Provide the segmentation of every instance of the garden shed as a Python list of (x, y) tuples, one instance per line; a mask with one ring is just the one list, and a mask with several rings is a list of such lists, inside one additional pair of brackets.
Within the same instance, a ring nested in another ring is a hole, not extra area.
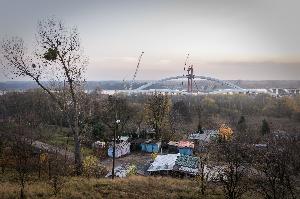
[(161, 147), (161, 143), (160, 141), (148, 140), (146, 141), (145, 142), (141, 144), (141, 150), (145, 152), (152, 153), (157, 153), (159, 152)]
[[(125, 141), (121, 141), (121, 142), (116, 144), (115, 157), (117, 158), (130, 153), (130, 142)], [(112, 143), (108, 149), (108, 155), (109, 157), (113, 157), (113, 145)]]
[(179, 153), (182, 155), (191, 155), (193, 154), (194, 144), (193, 142), (189, 141), (180, 141), (178, 144)]
[(178, 146), (179, 142), (174, 141), (170, 141), (168, 144), (168, 152), (171, 153), (178, 153)]

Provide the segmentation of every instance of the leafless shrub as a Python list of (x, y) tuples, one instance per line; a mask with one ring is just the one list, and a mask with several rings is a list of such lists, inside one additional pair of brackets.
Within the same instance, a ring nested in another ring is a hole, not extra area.
[(32, 159), (33, 152), (33, 148), (31, 144), (31, 140), (28, 139), (23, 137), (15, 137), (15, 138), (11, 144), (12, 156), (13, 154), (15, 164), (15, 168), (17, 172), (18, 176), (17, 175), (20, 186), (20, 198), (25, 198), (25, 194), (24, 192), (25, 186), (28, 180), (29, 174), (30, 172), (34, 170), (34, 163)]
[(291, 198), (294, 199), (297, 197), (295, 191), (295, 181), (299, 174), (299, 165), (295, 164), (297, 161), (299, 164), (299, 140), (294, 138), (287, 137), (270, 141), (266, 149), (257, 151), (254, 165), (256, 170), (255, 174), (255, 183), (258, 191), (267, 199), (287, 199)]

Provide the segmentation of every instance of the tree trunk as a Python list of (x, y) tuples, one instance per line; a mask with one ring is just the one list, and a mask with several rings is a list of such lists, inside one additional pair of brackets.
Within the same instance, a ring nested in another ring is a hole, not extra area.
[(20, 194), (20, 199), (25, 199), (26, 198), (24, 193), (24, 189), (25, 188), (21, 187)]
[(81, 153), (81, 149), (79, 137), (79, 133), (78, 130), (75, 129), (74, 136), (75, 148), (74, 153), (75, 159), (76, 175), (81, 175), (82, 173), (82, 166)]

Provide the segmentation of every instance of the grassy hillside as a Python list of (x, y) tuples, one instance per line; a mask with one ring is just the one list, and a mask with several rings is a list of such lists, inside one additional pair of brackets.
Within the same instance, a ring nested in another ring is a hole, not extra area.
[[(199, 195), (199, 190), (195, 181), (188, 180), (176, 179), (164, 177), (148, 177), (134, 176), (124, 179), (117, 179), (113, 180), (109, 179), (89, 179), (76, 177), (70, 178), (68, 180), (64, 185), (62, 189), (58, 194), (56, 198), (132, 198), (148, 199), (155, 198), (204, 198)], [(53, 191), (51, 185), (45, 182), (36, 182), (28, 184), (25, 193), (28, 198), (54, 198)], [(17, 198), (19, 193), (19, 189), (18, 184), (11, 182), (0, 182), (0, 199)], [(220, 190), (212, 190), (208, 190), (209, 196), (208, 198), (223, 198)]]

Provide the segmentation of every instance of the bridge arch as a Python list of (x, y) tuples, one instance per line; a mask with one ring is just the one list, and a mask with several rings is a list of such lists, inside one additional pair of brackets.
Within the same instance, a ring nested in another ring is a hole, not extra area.
[[(234, 84), (227, 81), (222, 80), (215, 78), (204, 76), (194, 76), (194, 79), (202, 79), (211, 81), (219, 83), (223, 85), (225, 85), (231, 88), (239, 90), (243, 90), (244, 89)], [(170, 77), (155, 81), (151, 82), (150, 82), (135, 89), (133, 90), (143, 90), (155, 84), (161, 83), (166, 81), (180, 79), (186, 78), (186, 76), (172, 76), (174, 77)]]

